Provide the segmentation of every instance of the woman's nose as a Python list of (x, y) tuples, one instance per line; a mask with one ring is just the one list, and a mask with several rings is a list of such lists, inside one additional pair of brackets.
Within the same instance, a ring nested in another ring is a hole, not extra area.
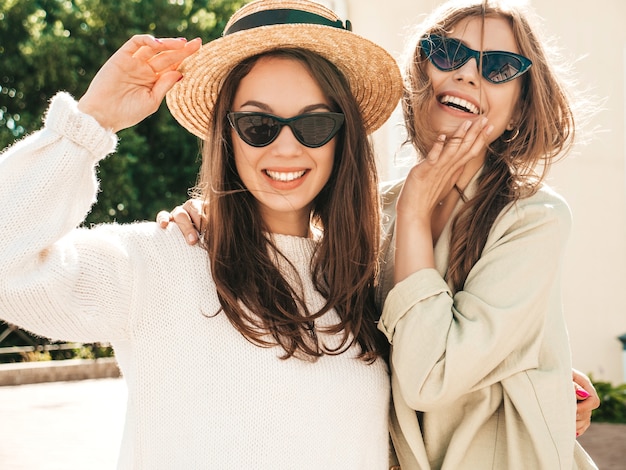
[(455, 80), (464, 81), (474, 85), (478, 84), (480, 80), (480, 74), (478, 68), (478, 61), (474, 58), (472, 58), (469, 60), (458, 69), (454, 71), (454, 76)]
[(272, 147), (272, 151), (286, 155), (286, 156), (299, 154), (303, 149), (303, 145), (296, 138), (292, 130), (289, 126), (285, 125), (280, 130), (277, 137), (271, 145)]

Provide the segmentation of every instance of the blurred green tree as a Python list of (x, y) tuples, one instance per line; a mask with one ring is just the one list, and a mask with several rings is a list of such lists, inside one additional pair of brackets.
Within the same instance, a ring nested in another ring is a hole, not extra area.
[[(41, 127), (41, 118), (51, 97), (59, 90), (67, 91), (76, 97), (80, 97), (101, 65), (133, 34), (148, 33), (158, 37), (200, 37), (207, 42), (219, 36), (232, 13), (246, 0), (119, 0), (115, 2), (102, 2), (98, 0), (0, 0), (0, 149)], [(87, 224), (115, 221), (153, 220), (158, 210), (172, 207), (185, 199), (189, 188), (195, 184), (199, 163), (198, 140), (177, 124), (163, 103), (159, 111), (138, 125), (119, 133), (120, 140), (115, 157), (104, 160), (99, 167), (101, 193), (87, 220)]]
[[(0, 0), (0, 150), (41, 127), (42, 117), (52, 96), (59, 90), (67, 91), (77, 98), (82, 95), (100, 66), (132, 35), (146, 33), (159, 37), (201, 37), (205, 43), (219, 36), (232, 13), (249, 0), (120, 0), (113, 2), (94, 0)], [(195, 184), (199, 163), (198, 140), (177, 124), (163, 103), (158, 112), (136, 126), (119, 133), (120, 141), (115, 155), (102, 161), (98, 169), (102, 187), (96, 204), (84, 223), (91, 224), (115, 221), (122, 223), (137, 220), (153, 220), (158, 210), (171, 208), (187, 198), (188, 189)], [(28, 335), (33, 341), (26, 341), (23, 335), (14, 333), (8, 336), (8, 325), (0, 321), (0, 347), (29, 344), (48, 344), (46, 339)], [(14, 357), (0, 355), (0, 362), (18, 360)]]

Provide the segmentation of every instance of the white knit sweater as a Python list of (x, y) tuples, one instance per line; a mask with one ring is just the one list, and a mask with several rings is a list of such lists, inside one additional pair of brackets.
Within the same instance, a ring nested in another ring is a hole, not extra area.
[[(389, 390), (387, 367), (380, 359), (371, 366), (355, 358), (355, 347), (340, 356), (324, 356), (315, 362), (279, 359), (282, 349), (256, 347), (235, 330), (223, 313), (213, 316), (219, 305), (205, 250), (187, 245), (175, 226), (164, 231), (152, 223), (102, 225), (92, 229), (77, 229), (95, 200), (97, 185), (94, 169), (98, 161), (115, 149), (116, 137), (76, 109), (76, 102), (67, 93), (55, 96), (42, 129), (0, 154), (0, 318), (49, 338), (88, 342), (111, 341), (128, 387), (128, 406), (119, 469), (316, 469), (384, 469), (388, 462), (388, 434), (387, 425)], [(289, 236), (276, 236), (277, 244), (299, 270), (313, 311), (324, 301), (312, 288), (309, 266), (315, 241)], [(320, 321), (328, 324), (337, 320), (332, 311)]]

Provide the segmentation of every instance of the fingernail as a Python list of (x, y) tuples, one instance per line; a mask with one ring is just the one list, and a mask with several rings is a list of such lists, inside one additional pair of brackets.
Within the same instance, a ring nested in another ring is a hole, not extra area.
[(577, 389), (576, 391), (576, 395), (581, 398), (587, 398), (591, 395), (588, 392), (583, 389)]
[(190, 233), (187, 237), (189, 244), (194, 244), (197, 240), (196, 235), (192, 233)]
[(493, 125), (489, 125), (485, 130), (485, 134), (488, 135), (490, 135), (492, 132), (494, 128), (494, 126)]
[(185, 42), (187, 42), (187, 39), (183, 37), (179, 37), (178, 40)]
[(182, 74), (181, 75), (177, 81), (177, 82), (181, 81), (184, 77)]
[(446, 139), (446, 135), (444, 134), (440, 134), (442, 135), (439, 135), (438, 139), (440, 142), (444, 142)]
[(468, 121), (465, 122), (463, 126), (463, 130), (466, 131), (471, 127), (472, 122), (468, 120)]
[(579, 437), (580, 434), (577, 432), (576, 433), (576, 437)]

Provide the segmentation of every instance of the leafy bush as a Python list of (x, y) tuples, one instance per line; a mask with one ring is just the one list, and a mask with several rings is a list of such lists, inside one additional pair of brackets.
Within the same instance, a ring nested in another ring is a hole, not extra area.
[(595, 381), (592, 380), (601, 401), (600, 407), (593, 411), (592, 418), (592, 422), (621, 423), (626, 424), (626, 383), (619, 385), (613, 385), (609, 382)]

